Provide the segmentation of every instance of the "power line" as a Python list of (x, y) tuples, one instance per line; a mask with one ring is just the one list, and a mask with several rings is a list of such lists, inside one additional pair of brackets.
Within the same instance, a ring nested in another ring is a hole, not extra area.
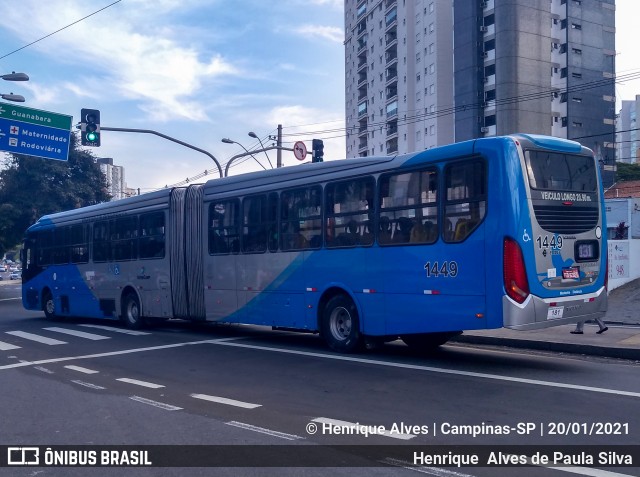
[(112, 3), (94, 12), (59, 29), (36, 40), (30, 43), (8, 53), (0, 57), (0, 59), (5, 58), (34, 44), (51, 36), (92, 16), (118, 3), (123, 0), (117, 0)]

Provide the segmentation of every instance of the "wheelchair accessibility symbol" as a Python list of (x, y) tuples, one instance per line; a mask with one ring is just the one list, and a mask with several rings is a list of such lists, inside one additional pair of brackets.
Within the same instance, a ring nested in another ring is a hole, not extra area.
[(526, 242), (524, 243), (531, 241), (531, 237), (529, 235), (526, 228), (525, 230), (524, 228), (524, 232), (522, 238), (523, 242)]

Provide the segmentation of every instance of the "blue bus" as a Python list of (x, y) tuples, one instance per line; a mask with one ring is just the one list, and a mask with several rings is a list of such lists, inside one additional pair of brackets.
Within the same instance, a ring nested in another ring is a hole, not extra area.
[(137, 329), (153, 318), (264, 325), (279, 329), (319, 333), (334, 351), (351, 352), (366, 344), (401, 339), (410, 346), (425, 350), (439, 345), (463, 331), (504, 327), (517, 330), (529, 330), (603, 317), (607, 307), (607, 263), (603, 192), (597, 163), (592, 152), (575, 141), (524, 134), (474, 140), (395, 157), (368, 157), (308, 164), (217, 179), (184, 188), (167, 189), (122, 200), (44, 216), (26, 231), (23, 249), (23, 307), (43, 311), (47, 317), (81, 317), (117, 319)]

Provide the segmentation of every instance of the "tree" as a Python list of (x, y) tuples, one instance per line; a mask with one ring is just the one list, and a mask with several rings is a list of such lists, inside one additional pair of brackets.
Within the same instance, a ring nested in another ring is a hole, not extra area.
[(630, 164), (619, 162), (616, 163), (617, 168), (616, 175), (618, 181), (640, 180), (640, 165), (636, 164)]
[(110, 200), (110, 196), (107, 191), (106, 179), (100, 170), (92, 153), (78, 147), (79, 140), (76, 135), (71, 134), (69, 161), (58, 161), (16, 154), (7, 154), (4, 164), (4, 168), (0, 173), (0, 256), (8, 249), (19, 244), (26, 229), (44, 215), (95, 204)]

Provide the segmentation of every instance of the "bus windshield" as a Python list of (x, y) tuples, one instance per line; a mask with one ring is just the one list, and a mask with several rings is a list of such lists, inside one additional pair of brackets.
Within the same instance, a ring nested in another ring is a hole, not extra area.
[(581, 155), (576, 155), (542, 151), (526, 151), (525, 156), (528, 175), (531, 188), (541, 190), (557, 190), (577, 192), (596, 192), (598, 185), (597, 173), (593, 157)]

